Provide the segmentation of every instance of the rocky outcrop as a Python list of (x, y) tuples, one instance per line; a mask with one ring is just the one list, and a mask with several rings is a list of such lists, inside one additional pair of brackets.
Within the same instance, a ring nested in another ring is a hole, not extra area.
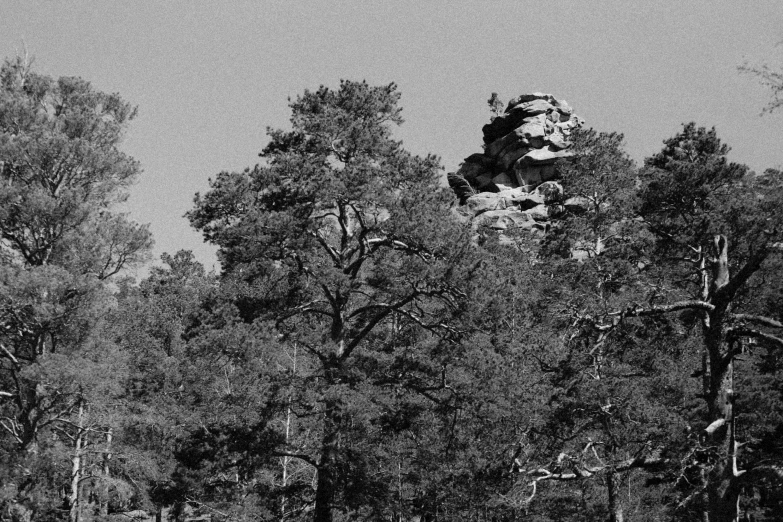
[(511, 100), (502, 114), (497, 107), (497, 97), (493, 94), (490, 104), (496, 114), (488, 124), (483, 126), (484, 152), (470, 155), (464, 161), (457, 172), (448, 174), (449, 184), (459, 198), (462, 212), (470, 217), (476, 225), (485, 225), (498, 230), (514, 228), (541, 232), (546, 229), (552, 202), (563, 198), (563, 189), (556, 181), (555, 161), (571, 156), (569, 137), (571, 131), (584, 123), (564, 100), (559, 101), (550, 94), (537, 93), (521, 95)]

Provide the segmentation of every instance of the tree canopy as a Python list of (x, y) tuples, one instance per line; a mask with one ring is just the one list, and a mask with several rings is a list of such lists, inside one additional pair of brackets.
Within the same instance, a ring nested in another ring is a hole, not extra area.
[[(72, 521), (80, 518), (89, 490), (124, 489), (109, 473), (104, 461), (112, 454), (112, 433), (126, 372), (125, 355), (105, 337), (106, 319), (103, 312), (113, 299), (105, 282), (125, 267), (144, 260), (152, 239), (146, 228), (113, 211), (113, 205), (127, 197), (126, 189), (139, 173), (139, 164), (118, 149), (122, 133), (136, 111), (117, 95), (102, 94), (82, 79), (66, 77), (56, 80), (34, 72), (24, 59), (15, 59), (0, 66), (0, 395), (2, 480), (3, 488), (0, 501), (9, 515), (21, 520), (57, 518), (63, 510)], [(106, 511), (109, 498), (102, 498), (98, 510)]]
[[(121, 151), (121, 138), (137, 111), (117, 94), (105, 94), (80, 78), (49, 79), (18, 58), (0, 67), (0, 521), (261, 520), (333, 522), (362, 519), (403, 521), (778, 520), (783, 501), (781, 366), (781, 211), (783, 179), (776, 168), (758, 174), (732, 161), (716, 130), (688, 122), (639, 166), (627, 155), (622, 134), (579, 128), (568, 136), (572, 152), (554, 165), (556, 196), (537, 194), (546, 204), (547, 227), (498, 231), (466, 218), (458, 208), (476, 191), (448, 191), (438, 156), (411, 154), (393, 134), (403, 122), (398, 87), (343, 80), (334, 88), (322, 86), (289, 100), (290, 127), (270, 130), (256, 166), (218, 173), (185, 217), (217, 248), (222, 271), (208, 274), (188, 251), (164, 255), (140, 282), (123, 276), (124, 268), (144, 262), (151, 244), (149, 231), (115, 210), (140, 172), (139, 163)], [(503, 107), (494, 93), (488, 102), (495, 117)]]

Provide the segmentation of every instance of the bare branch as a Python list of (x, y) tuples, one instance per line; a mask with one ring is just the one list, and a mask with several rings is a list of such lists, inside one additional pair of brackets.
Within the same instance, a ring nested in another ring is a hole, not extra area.
[(382, 238), (377, 238), (366, 240), (371, 249), (370, 253), (374, 252), (384, 245), (390, 247), (394, 250), (404, 251), (410, 254), (415, 255), (425, 261), (430, 260), (433, 256), (426, 248), (407, 243), (391, 236), (389, 236)]
[(772, 343), (778, 348), (783, 349), (783, 338), (778, 337), (755, 329), (745, 328), (737, 327), (739, 328), (732, 328), (728, 329), (728, 334), (738, 337), (750, 337), (764, 340)]
[(572, 472), (560, 472), (554, 473), (544, 468), (538, 468), (524, 472), (527, 476), (532, 476), (534, 481), (552, 480), (563, 481), (568, 481), (592, 477), (597, 473), (610, 470), (614, 472), (622, 472), (637, 468), (650, 469), (657, 469), (672, 462), (670, 459), (666, 459), (659, 456), (652, 455), (652, 456), (632, 458), (618, 462), (613, 465), (587, 466), (574, 466)]
[(615, 312), (609, 315), (621, 315), (627, 317), (637, 317), (658, 315), (687, 309), (704, 310), (710, 312), (714, 310), (715, 306), (707, 302), (699, 300), (686, 300), (664, 305), (656, 305), (648, 308), (644, 308), (638, 305), (633, 305), (624, 311), (619, 312)]
[(6, 347), (3, 343), (0, 343), (0, 351), (1, 351), (18, 367), (20, 364), (18, 360)]
[[(3, 420), (0, 420), (0, 426), (4, 429), (21, 445), (23, 441), (19, 435), (19, 424), (16, 420), (9, 417), (4, 417)], [(8, 424), (5, 422), (8, 421)]]
[(745, 321), (765, 326), (776, 328), (783, 328), (783, 323), (774, 319), (765, 316), (761, 316), (748, 314), (731, 314), (731, 319), (742, 321)]
[(726, 421), (724, 418), (720, 418), (713, 422), (704, 430), (707, 434), (712, 435), (721, 427), (725, 425)]

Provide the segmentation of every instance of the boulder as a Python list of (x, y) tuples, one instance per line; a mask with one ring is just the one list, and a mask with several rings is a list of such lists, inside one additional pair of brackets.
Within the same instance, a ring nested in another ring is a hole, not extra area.
[(571, 197), (566, 200), (563, 204), (565, 208), (569, 211), (573, 213), (580, 214), (585, 212), (589, 207), (589, 199), (582, 197)]
[(565, 100), (561, 100), (554, 104), (558, 111), (561, 115), (561, 119), (564, 116), (566, 120), (570, 117), (573, 112), (573, 110)]
[(541, 165), (552, 164), (559, 159), (572, 156), (572, 152), (567, 150), (560, 150), (555, 147), (549, 146), (549, 147), (531, 150), (528, 153), (521, 157), (519, 161), (533, 165)]
[(486, 166), (491, 167), (493, 163), (492, 159), (481, 153), (475, 153), (462, 160), (466, 163), (471, 163), (478, 164)]
[(516, 128), (521, 124), (523, 119), (529, 115), (520, 111), (515, 112), (498, 116), (490, 123), (483, 126), (482, 129), (484, 143), (489, 144), (506, 135)]
[(553, 104), (557, 103), (554, 97), (550, 94), (536, 92), (531, 94), (524, 94), (516, 97), (510, 100), (506, 108), (505, 112), (509, 112), (515, 107), (521, 104), (537, 100), (544, 100), (548, 102)]
[(547, 137), (549, 142), (550, 146), (558, 150), (562, 150), (571, 146), (571, 142), (567, 141), (562, 133), (559, 128), (554, 132)]
[(513, 132), (511, 132), (489, 144), (485, 148), (485, 155), (489, 157), (494, 161), (496, 161), (498, 156), (505, 148), (518, 142), (520, 138)]
[(511, 170), (514, 164), (521, 158), (533, 151), (532, 143), (528, 141), (519, 141), (510, 144), (498, 155), (497, 162), (498, 169), (504, 171)]
[(544, 195), (539, 193), (526, 191), (524, 187), (520, 187), (500, 192), (497, 195), (503, 198), (507, 209), (513, 207), (523, 210), (526, 210), (545, 203)]
[(535, 222), (533, 218), (528, 214), (518, 209), (510, 209), (508, 210), (495, 210), (486, 212), (477, 217), (476, 221), (474, 222), (476, 226), (482, 225), (497, 230), (518, 229), (531, 230)]
[(532, 191), (539, 185), (544, 182), (554, 179), (556, 173), (554, 165), (534, 165), (524, 162), (520, 159), (516, 163), (514, 167), (514, 172), (518, 186), (526, 188), (524, 190)]
[(477, 178), (490, 170), (488, 167), (481, 164), (465, 162), (461, 165), (456, 174), (464, 178), (469, 181), (473, 180)]
[(524, 118), (520, 126), (514, 129), (507, 134), (486, 145), (485, 152), (485, 157), (497, 160), (503, 151), (513, 144), (520, 143), (534, 148), (543, 146), (545, 136), (548, 134), (546, 122), (546, 115), (542, 114), (541, 115)]
[(505, 199), (498, 193), (491, 193), (483, 192), (467, 198), (465, 204), (473, 215), (478, 215), (488, 211), (506, 209), (506, 204)]
[(545, 205), (538, 205), (524, 211), (527, 214), (536, 222), (544, 222), (549, 220), (550, 216), (549, 207)]
[(471, 181), (471, 184), (477, 188), (481, 192), (497, 193), (499, 190), (492, 181), (492, 177), (491, 173), (484, 173)]
[(538, 99), (519, 104), (513, 107), (509, 113), (509, 115), (519, 112), (524, 113), (525, 117), (548, 113), (555, 110), (555, 107), (546, 100)]
[(540, 115), (529, 118), (525, 118), (526, 121), (519, 127), (512, 132), (519, 138), (543, 138), (547, 133), (547, 129), (545, 123), (546, 118), (545, 115)]
[(507, 172), (503, 172), (492, 179), (493, 183), (497, 186), (500, 192), (497, 194), (503, 194), (503, 192), (507, 191), (513, 187), (514, 182)]

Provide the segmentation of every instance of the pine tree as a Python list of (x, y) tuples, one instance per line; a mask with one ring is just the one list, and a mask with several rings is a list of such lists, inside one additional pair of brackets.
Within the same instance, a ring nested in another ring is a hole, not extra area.
[[(242, 173), (220, 173), (207, 194), (198, 197), (189, 218), (219, 250), (225, 281), (244, 286), (245, 297), (237, 300), (240, 314), (248, 321), (273, 321), (278, 336), (303, 359), (295, 381), (310, 389), (297, 391), (298, 411), (311, 411), (311, 428), (319, 437), (305, 452), (280, 451), (313, 467), (317, 474), (312, 500), (314, 521), (332, 521), (338, 514), (383, 509), (390, 491), (383, 460), (373, 446), (384, 401), (376, 395), (407, 375), (408, 351), (438, 346), (436, 339), (454, 337), (456, 330), (449, 320), (464, 295), (457, 282), (466, 275), (461, 268), (470, 258), (466, 232), (449, 214), (450, 197), (438, 184), (438, 158), (412, 156), (391, 138), (391, 125), (402, 123), (395, 84), (373, 88), (365, 83), (342, 81), (338, 90), (321, 87), (290, 102), (292, 131), (269, 131), (271, 140), (262, 153), (263, 163)], [(436, 335), (430, 341), (424, 331)]]
[[(63, 77), (58, 80), (33, 72), (28, 61), (18, 58), (0, 66), (0, 399), (3, 435), (0, 444), (7, 482), (15, 486), (4, 490), (2, 502), (8, 509), (22, 511), (34, 519), (57, 519), (57, 489), (70, 484), (66, 506), (72, 520), (79, 519), (87, 471), (90, 464), (84, 455), (86, 443), (107, 445), (109, 403), (118, 391), (113, 381), (123, 381), (123, 359), (112, 345), (97, 336), (105, 310), (112, 301), (103, 283), (128, 265), (143, 259), (151, 242), (148, 230), (111, 211), (113, 205), (127, 196), (126, 189), (139, 173), (138, 163), (120, 151), (118, 145), (135, 110), (115, 94), (102, 93), (80, 78)], [(64, 454), (73, 453), (72, 468), (66, 471), (58, 461)]]

